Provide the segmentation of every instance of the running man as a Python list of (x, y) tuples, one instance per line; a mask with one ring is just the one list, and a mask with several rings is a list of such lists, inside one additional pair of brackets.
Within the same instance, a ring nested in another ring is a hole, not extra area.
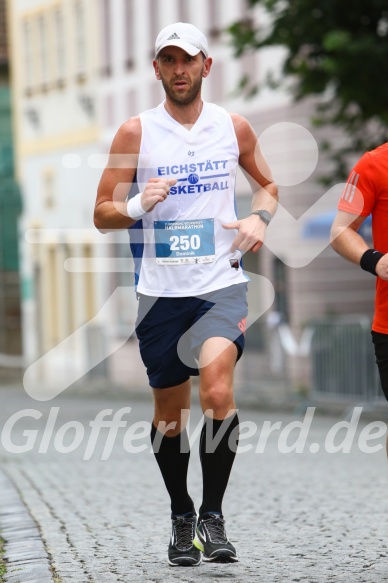
[[(332, 246), (336, 252), (356, 264), (376, 277), (375, 310), (371, 333), (383, 392), (388, 401), (388, 142), (364, 154), (358, 161), (352, 170), (338, 205), (339, 210), (332, 226)], [(373, 244), (376, 249), (371, 249), (361, 235), (357, 232), (364, 221), (371, 213), (372, 221)], [(387, 437), (387, 455), (388, 453), (388, 435)]]
[[(141, 355), (153, 390), (155, 408), (151, 436), (155, 456), (171, 500), (172, 533), (168, 551), (169, 564), (175, 566), (198, 565), (202, 559), (217, 562), (238, 561), (235, 548), (227, 538), (222, 510), (222, 502), (237, 449), (239, 421), (233, 394), (233, 369), (244, 349), (244, 329), (247, 313), (247, 278), (243, 273), (240, 258), (247, 250), (257, 251), (262, 245), (266, 229), (277, 207), (277, 188), (260, 150), (257, 137), (246, 119), (201, 99), (202, 82), (211, 72), (212, 60), (209, 56), (207, 39), (200, 30), (188, 23), (175, 23), (164, 28), (157, 37), (153, 65), (156, 77), (164, 85), (165, 101), (158, 106), (126, 121), (119, 129), (112, 143), (109, 162), (100, 181), (95, 209), (95, 226), (102, 231), (129, 228), (132, 251), (136, 267), (136, 290), (140, 301), (136, 328)], [(199, 444), (203, 478), (203, 496), (198, 515), (187, 487), (187, 473), (190, 454), (186, 428), (187, 416), (190, 406), (190, 375), (200, 376), (200, 400), (205, 419)], [(235, 210), (235, 181), (238, 164), (243, 168), (253, 188), (252, 214), (238, 221)], [(139, 193), (127, 199), (130, 184), (138, 184)]]

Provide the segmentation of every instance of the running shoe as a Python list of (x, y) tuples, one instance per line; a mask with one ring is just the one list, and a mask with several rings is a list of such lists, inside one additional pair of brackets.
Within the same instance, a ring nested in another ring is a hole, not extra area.
[(198, 566), (201, 562), (201, 552), (194, 546), (193, 541), (195, 534), (197, 520), (197, 516), (195, 512), (191, 512), (184, 515), (172, 516), (172, 532), (168, 552), (168, 558), (170, 566)]
[(228, 540), (225, 530), (225, 520), (221, 514), (209, 512), (202, 515), (199, 519), (194, 540), (194, 544), (196, 548), (203, 552), (203, 560), (211, 562), (229, 563), (238, 561), (235, 548)]

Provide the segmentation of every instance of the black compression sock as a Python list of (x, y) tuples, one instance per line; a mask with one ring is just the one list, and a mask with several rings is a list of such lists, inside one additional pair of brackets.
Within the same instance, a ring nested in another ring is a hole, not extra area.
[(227, 485), (237, 449), (238, 441), (238, 429), (239, 421), (237, 411), (234, 416), (223, 420), (214, 420), (204, 416), (204, 425), (202, 429), (200, 443), (200, 454), (203, 476), (203, 498), (199, 513), (201, 515), (205, 512), (217, 512), (222, 513), (222, 501)]
[(153, 447), (155, 457), (161, 471), (166, 487), (171, 499), (171, 509), (173, 514), (186, 514), (194, 509), (193, 502), (187, 491), (187, 474), (190, 455), (189, 442), (186, 429), (176, 436), (172, 437), (163, 436), (152, 423), (151, 432), (151, 440)]

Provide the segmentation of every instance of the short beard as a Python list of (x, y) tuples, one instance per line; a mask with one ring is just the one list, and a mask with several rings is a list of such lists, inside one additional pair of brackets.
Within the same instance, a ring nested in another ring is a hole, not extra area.
[(201, 90), (202, 84), (202, 76), (191, 88), (188, 94), (183, 98), (177, 98), (175, 94), (163, 79), (161, 79), (162, 83), (164, 89), (166, 94), (176, 107), (183, 107), (189, 105), (195, 101), (199, 94)]

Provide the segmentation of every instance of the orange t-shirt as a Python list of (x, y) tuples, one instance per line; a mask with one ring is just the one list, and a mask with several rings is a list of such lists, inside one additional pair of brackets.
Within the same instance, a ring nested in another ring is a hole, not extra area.
[[(388, 142), (373, 150), (364, 154), (352, 169), (338, 205), (339, 210), (358, 215), (365, 216), (372, 214), (372, 228), (374, 248), (382, 253), (388, 253)], [(375, 311), (372, 329), (377, 332), (388, 334), (388, 281), (376, 277), (376, 288)]]

